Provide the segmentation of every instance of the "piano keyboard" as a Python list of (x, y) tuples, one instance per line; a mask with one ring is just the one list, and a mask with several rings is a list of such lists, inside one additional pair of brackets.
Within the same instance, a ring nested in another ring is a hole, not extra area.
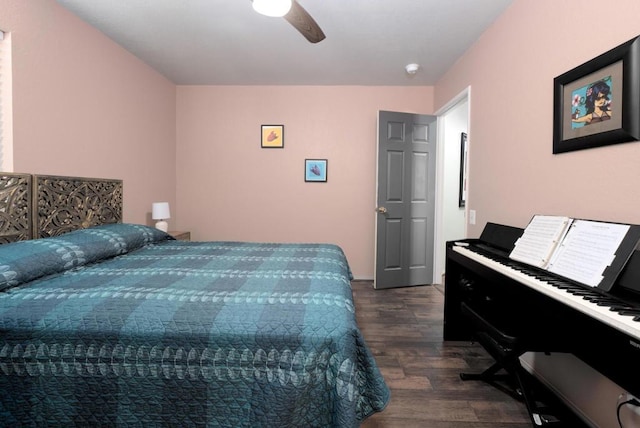
[(524, 266), (510, 260), (503, 260), (488, 254), (480, 254), (480, 250), (474, 249), (470, 247), (454, 246), (452, 250), (468, 258), (494, 270), (570, 307), (602, 322), (640, 341), (640, 307), (629, 306), (621, 300), (609, 297), (587, 286), (582, 287), (563, 280), (551, 274), (547, 275), (524, 271)]

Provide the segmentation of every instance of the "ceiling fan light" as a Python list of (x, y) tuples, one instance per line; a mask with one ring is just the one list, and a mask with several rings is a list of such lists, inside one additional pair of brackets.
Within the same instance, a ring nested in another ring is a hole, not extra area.
[(281, 17), (287, 14), (290, 9), (292, 4), (292, 0), (252, 0), (252, 4), (255, 11), (266, 16), (275, 17)]

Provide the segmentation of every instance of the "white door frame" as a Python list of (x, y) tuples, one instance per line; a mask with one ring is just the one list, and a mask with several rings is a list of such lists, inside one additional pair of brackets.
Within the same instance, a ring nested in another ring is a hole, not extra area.
[[(445, 127), (443, 121), (448, 111), (465, 99), (468, 101), (468, 110), (467, 115), (470, 125), (471, 87), (469, 86), (462, 91), (434, 113), (438, 118), (438, 134), (436, 156), (436, 196), (435, 207), (434, 254), (433, 284), (442, 284), (443, 278), (443, 273), (438, 268), (443, 265), (446, 254), (444, 238), (443, 214), (444, 208), (443, 200), (444, 184), (444, 159)], [(465, 207), (465, 219), (468, 218), (469, 203)], [(466, 238), (468, 222), (465, 220), (465, 236)], [(469, 199), (469, 193), (467, 193), (467, 203)]]

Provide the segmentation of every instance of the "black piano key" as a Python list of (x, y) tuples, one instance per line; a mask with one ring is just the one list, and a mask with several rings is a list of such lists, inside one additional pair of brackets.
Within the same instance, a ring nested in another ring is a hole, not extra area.
[(622, 305), (619, 303), (616, 304), (611, 306), (610, 309), (612, 311), (621, 312), (619, 311), (628, 310), (633, 310), (638, 309), (633, 306), (626, 305)]
[(601, 306), (605, 306), (609, 307), (618, 302), (603, 300), (605, 301), (600, 301), (596, 302), (596, 305)]
[(640, 316), (640, 309), (628, 309), (626, 310), (618, 311), (619, 316), (620, 315), (629, 316)]
[(575, 289), (582, 289), (582, 288), (575, 285), (570, 284), (566, 283), (562, 283), (564, 284), (557, 284), (556, 287), (560, 289), (572, 290)]
[[(583, 299), (591, 302), (597, 304), (600, 302), (607, 301), (605, 300), (607, 299), (600, 295), (591, 295), (587, 296), (583, 296)], [(615, 303), (610, 301), (607, 303), (611, 304)]]
[(597, 295), (591, 291), (580, 289), (571, 289), (573, 290), (568, 290), (570, 293), (576, 296), (592, 296)]
[(603, 296), (602, 295), (600, 299), (593, 299), (592, 302), (599, 306), (611, 306), (619, 303), (618, 301), (604, 296)]

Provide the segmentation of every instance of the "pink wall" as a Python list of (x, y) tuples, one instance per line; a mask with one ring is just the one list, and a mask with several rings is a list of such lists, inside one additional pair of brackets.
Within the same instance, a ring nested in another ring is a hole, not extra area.
[[(308, 87), (304, 86), (278, 87), (179, 86), (177, 93), (177, 196), (178, 228), (190, 230), (195, 240), (240, 240), (276, 242), (332, 242), (343, 246), (356, 278), (373, 278), (376, 147), (378, 110), (390, 110), (428, 114), (432, 112), (433, 88), (385, 87)], [(283, 124), (285, 128), (285, 149), (261, 149), (260, 144), (260, 124)], [(328, 183), (304, 183), (304, 158), (328, 158)]]
[(152, 202), (158, 200), (175, 201), (175, 85), (120, 47), (97, 30), (89, 26), (51, 0), (3, 0), (0, 4), (0, 29), (12, 34), (13, 60), (14, 171), (32, 173), (113, 178), (124, 179), (124, 221), (149, 224), (148, 215)]
[(640, 34), (640, 3), (636, 0), (621, 0), (604, 7), (597, 1), (516, 0), (513, 4), (441, 80), (436, 87), (435, 108), (444, 104), (467, 86), (471, 86), (470, 153), (468, 208), (477, 211), (477, 225), (469, 227), (469, 236), (478, 236), (487, 220), (524, 227), (534, 213), (553, 214), (625, 222), (640, 223), (640, 143), (629, 143), (556, 155), (552, 155), (553, 97), (553, 78)]
[[(525, 227), (533, 214), (560, 214), (576, 217), (635, 223), (640, 223), (640, 143), (636, 142), (552, 155), (553, 101), (553, 78), (640, 34), (640, 1), (622, 0), (605, 4), (594, 0), (516, 0), (513, 4), (438, 83), (435, 89), (435, 107), (442, 106), (467, 86), (471, 86), (469, 134), (470, 150), (468, 208), (477, 211), (477, 224), (468, 228), (468, 236), (478, 236), (487, 221)], [(610, 428), (618, 426), (614, 406), (621, 389), (570, 355), (556, 354), (527, 354), (527, 361), (538, 375), (595, 426)], [(631, 412), (623, 412), (626, 419)]]

